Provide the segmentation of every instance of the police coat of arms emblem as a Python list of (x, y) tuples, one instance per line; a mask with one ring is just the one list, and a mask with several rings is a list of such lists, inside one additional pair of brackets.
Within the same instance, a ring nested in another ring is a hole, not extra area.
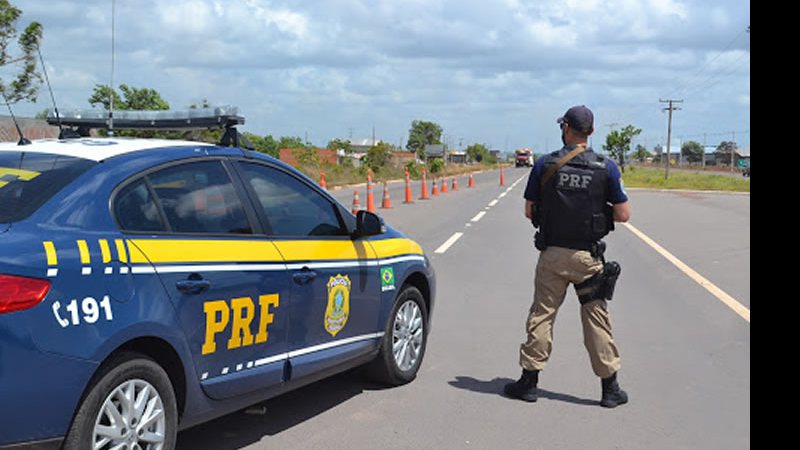
[(347, 275), (343, 276), (338, 274), (334, 277), (330, 277), (327, 287), (328, 291), (328, 302), (325, 314), (324, 325), (327, 332), (334, 336), (344, 328), (349, 316), (349, 299), (351, 283)]

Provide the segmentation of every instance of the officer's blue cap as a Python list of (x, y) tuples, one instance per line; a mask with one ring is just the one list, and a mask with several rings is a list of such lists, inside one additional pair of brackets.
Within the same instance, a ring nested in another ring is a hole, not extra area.
[(566, 122), (570, 127), (587, 133), (593, 129), (593, 114), (590, 109), (583, 105), (570, 107), (565, 114), (557, 119), (557, 123), (561, 124)]

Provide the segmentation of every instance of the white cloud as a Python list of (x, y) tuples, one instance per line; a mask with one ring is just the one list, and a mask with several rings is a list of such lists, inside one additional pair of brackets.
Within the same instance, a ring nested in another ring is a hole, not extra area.
[[(657, 98), (672, 93), (685, 94), (686, 105), (676, 120), (677, 127), (737, 128), (749, 122), (749, 107), (742, 117), (742, 102), (749, 104), (749, 36), (742, 35), (723, 51), (749, 22), (749, 7), (736, 0), (681, 1), (677, 0), (415, 0), (327, 0), (319, 3), (287, 0), (138, 0), (116, 1), (116, 82), (157, 89), (174, 108), (207, 98), (214, 103), (236, 103), (247, 116), (246, 130), (279, 135), (308, 131), (318, 145), (355, 127), (357, 135), (369, 135), (372, 123), (394, 141), (407, 130), (412, 119), (440, 120), (449, 134), (501, 146), (508, 140), (510, 147), (555, 145), (559, 141), (554, 119), (572, 104), (587, 103), (604, 123), (630, 121), (652, 133), (662, 133), (663, 119)], [(110, 69), (110, 5), (108, 0), (84, 0), (79, 4), (69, 0), (14, 0), (23, 13), (22, 21), (39, 20), (45, 27), (43, 50), (59, 100), (83, 108), (94, 84), (108, 82)], [(19, 105), (35, 113), (42, 105)], [(597, 140), (602, 140), (605, 130), (599, 126)]]

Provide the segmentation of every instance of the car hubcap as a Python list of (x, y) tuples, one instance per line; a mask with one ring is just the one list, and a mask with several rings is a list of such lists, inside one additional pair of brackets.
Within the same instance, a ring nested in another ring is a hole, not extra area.
[(166, 433), (166, 419), (163, 403), (156, 389), (146, 381), (138, 379), (128, 381), (119, 386), (106, 398), (96, 420), (93, 435), (93, 450), (123, 449), (128, 450), (162, 450)]
[(418, 361), (422, 347), (423, 337), (423, 325), (422, 314), (420, 309), (416, 302), (408, 300), (402, 305), (397, 312), (394, 322), (392, 339), (394, 359), (397, 365), (401, 370), (406, 371), (412, 368)]

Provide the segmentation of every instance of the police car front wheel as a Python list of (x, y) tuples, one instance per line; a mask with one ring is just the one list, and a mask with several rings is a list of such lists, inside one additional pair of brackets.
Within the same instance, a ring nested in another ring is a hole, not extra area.
[(379, 356), (372, 364), (372, 371), (373, 377), (382, 382), (393, 385), (407, 384), (415, 378), (421, 364), (425, 352), (427, 339), (427, 310), (422, 293), (414, 286), (405, 286), (400, 292), (396, 300), (388, 321)]
[(143, 355), (132, 353), (125, 353), (114, 358), (103, 365), (76, 413), (64, 444), (64, 450), (102, 449), (155, 450), (171, 450), (175, 447), (177, 435), (177, 404), (172, 385), (166, 372), (153, 360)]

